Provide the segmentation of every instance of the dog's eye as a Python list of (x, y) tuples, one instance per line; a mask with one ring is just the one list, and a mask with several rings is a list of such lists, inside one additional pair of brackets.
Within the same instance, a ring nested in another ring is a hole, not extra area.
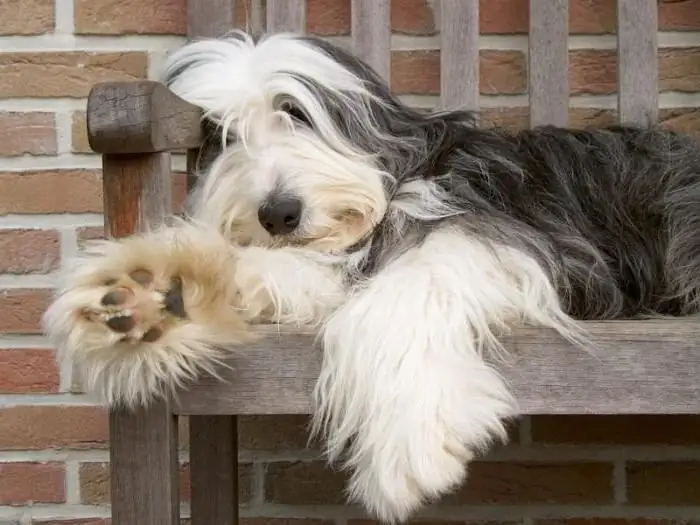
[(311, 127), (311, 121), (301, 108), (295, 105), (288, 103), (284, 103), (281, 107), (282, 111), (286, 112), (288, 114), (296, 121)]

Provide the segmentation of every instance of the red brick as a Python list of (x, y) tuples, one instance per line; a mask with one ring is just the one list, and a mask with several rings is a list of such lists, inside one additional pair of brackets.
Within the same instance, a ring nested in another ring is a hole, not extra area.
[(351, 7), (351, 0), (307, 0), (307, 6), (306, 29), (308, 33), (324, 36), (329, 36), (346, 35), (350, 33)]
[[(570, 78), (572, 95), (591, 95), (612, 94), (617, 91), (617, 59), (615, 50), (575, 50), (570, 52)], [(659, 91), (697, 92), (700, 88), (700, 48), (664, 48), (659, 51)]]
[[(391, 68), (391, 89), (398, 94), (439, 94), (440, 88), (440, 52), (433, 50), (420, 50), (418, 51), (396, 51), (392, 53)], [(524, 55), (517, 51), (507, 51), (485, 50), (480, 52), (480, 90), (482, 94), (518, 94), (526, 91), (526, 63)]]
[(666, 462), (628, 462), (627, 467), (627, 499), (629, 504), (654, 505), (700, 505), (700, 462), (694, 461), (668, 461)]
[(8, 98), (27, 97), (58, 97), (81, 98), (86, 97), (93, 85), (100, 82), (132, 80), (140, 80), (147, 76), (148, 56), (142, 52), (113, 52), (109, 53), (74, 51), (65, 52), (14, 52), (0, 53), (0, 97)]
[(101, 240), (106, 238), (105, 229), (102, 225), (97, 227), (86, 227), (78, 228), (77, 232), (77, 236), (78, 244), (81, 245), (86, 241), (97, 240)]
[(75, 0), (74, 7), (75, 34), (173, 34), (184, 35), (186, 31), (186, 0), (151, 0), (147, 2), (139, 0)]
[(100, 408), (85, 406), (18, 406), (0, 409), (0, 450), (72, 449), (106, 448), (108, 439), (108, 425), (106, 412)]
[(394, 33), (413, 35), (429, 35), (436, 33), (436, 27), (435, 14), (431, 6), (433, 2), (429, 0), (392, 0), (390, 13), (392, 29)]
[(37, 521), (37, 520), (32, 521), (32, 525), (109, 525), (112, 520), (100, 518), (84, 518), (80, 519), (56, 520), (41, 520)]
[(572, 0), (569, 4), (569, 21), (570, 33), (575, 34), (608, 34), (616, 31), (616, 5), (615, 0)]
[(528, 0), (479, 0), (479, 26), (481, 34), (501, 34), (524, 33), (528, 33), (529, 13), (529, 5)]
[(45, 349), (0, 349), (0, 369), (2, 373), (0, 377), (0, 393), (53, 393), (58, 391), (59, 383), (59, 373), (56, 363), (54, 351)]
[(659, 0), (659, 26), (661, 30), (682, 31), (700, 31), (700, 0)]
[(660, 50), (659, 55), (659, 87), (661, 91), (697, 92), (700, 91), (700, 47), (692, 48), (665, 48)]
[(567, 519), (547, 519), (535, 520), (534, 525), (693, 525), (689, 522), (683, 522), (675, 520), (670, 520), (643, 518), (571, 518)]
[[(452, 520), (444, 519), (414, 519), (409, 520), (408, 524), (413, 525), (522, 525), (522, 521), (507, 521), (475, 520), (468, 520), (468, 521), (457, 519)], [(347, 522), (348, 525), (382, 525), (381, 522), (367, 519), (349, 519)]]
[(10, 289), (8, 290), (0, 290), (0, 326), (0, 333), (11, 334), (36, 334), (41, 332), (40, 323), (42, 315), (50, 303), (52, 295), (50, 290), (44, 289)]
[(34, 155), (55, 155), (57, 151), (57, 144), (54, 115), (50, 113), (34, 112), (0, 112), (0, 156), (13, 157), (27, 154)]
[[(528, 0), (480, 0), (480, 30), (482, 34), (527, 34), (529, 18)], [(571, 34), (612, 34), (616, 32), (616, 0), (569, 0), (569, 30)], [(659, 29), (663, 31), (700, 31), (700, 0), (659, 0)]]
[(345, 474), (331, 470), (324, 462), (298, 462), (276, 462), (268, 465), (264, 485), (265, 489), (265, 500), (271, 503), (305, 505), (329, 504), (342, 505), (347, 502), (343, 492), (345, 488), (346, 478)]
[(46, 273), (56, 269), (60, 259), (60, 244), (58, 232), (51, 230), (30, 230), (12, 229), (10, 230), (0, 230), (0, 273), (11, 273), (15, 274), (30, 273)]
[(333, 525), (334, 521), (330, 520), (326, 520), (309, 518), (276, 518), (261, 517), (257, 518), (240, 518), (240, 525)]
[[(324, 36), (336, 36), (349, 35), (351, 26), (351, 0), (307, 0), (307, 6), (306, 29), (308, 33)], [(392, 0), (390, 7), (390, 21), (393, 32), (400, 34), (415, 35), (428, 35), (436, 33), (436, 26), (435, 17), (430, 0)]]
[(659, 111), (659, 120), (662, 127), (675, 131), (688, 134), (700, 140), (700, 108), (666, 108)]
[(597, 444), (612, 445), (616, 444), (637, 445), (683, 445), (700, 443), (700, 416), (686, 415), (651, 416), (626, 416), (582, 415), (580, 416), (543, 416), (533, 417), (531, 421), (531, 435), (534, 443), (577, 444)]
[(571, 95), (595, 95), (616, 93), (617, 89), (617, 61), (616, 52), (612, 50), (574, 50), (569, 53), (570, 68), (569, 75)]
[(56, 170), (17, 172), (0, 172), (0, 215), (11, 214), (77, 213), (101, 213), (103, 208), (101, 176), (99, 170), (62, 169)]
[(56, 462), (42, 463), (0, 463), (0, 505), (22, 505), (36, 503), (61, 503), (65, 502), (64, 485), (64, 464)]
[(0, 35), (33, 35), (46, 33), (52, 31), (54, 27), (54, 0), (2, 0), (0, 3)]
[(588, 462), (554, 463), (526, 462), (515, 463), (495, 462), (475, 462), (470, 467), (467, 482), (458, 490), (444, 498), (446, 504), (592, 504), (611, 503), (613, 499), (612, 476), (612, 465), (604, 463)]
[(247, 416), (239, 418), (239, 445), (240, 449), (259, 450), (300, 450), (306, 448), (309, 435), (309, 418), (305, 416), (285, 415), (273, 416)]

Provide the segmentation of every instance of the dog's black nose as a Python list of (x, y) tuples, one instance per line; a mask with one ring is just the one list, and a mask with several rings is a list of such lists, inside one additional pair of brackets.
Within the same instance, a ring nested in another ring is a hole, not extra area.
[(301, 221), (302, 211), (302, 201), (294, 197), (284, 197), (266, 201), (258, 210), (258, 218), (261, 225), (272, 235), (279, 235), (288, 234), (295, 230)]

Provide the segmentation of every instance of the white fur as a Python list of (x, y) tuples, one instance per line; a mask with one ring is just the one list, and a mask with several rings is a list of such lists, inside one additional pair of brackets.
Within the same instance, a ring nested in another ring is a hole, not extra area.
[(336, 459), (349, 447), (346, 465), (352, 472), (349, 495), (386, 521), (405, 520), (418, 506), (456, 487), (465, 477), (467, 462), (496, 438), (505, 438), (504, 419), (514, 414), (516, 406), (499, 374), (483, 361), (484, 352), (499, 350), (498, 336), (519, 323), (534, 322), (569, 333), (569, 323), (559, 306), (557, 294), (536, 262), (519, 252), (495, 245), (491, 247), (448, 227), (432, 234), (421, 247), (414, 249), (394, 261), (330, 317), (323, 331), (324, 360), (316, 392), (315, 429), (326, 435), (329, 458)]

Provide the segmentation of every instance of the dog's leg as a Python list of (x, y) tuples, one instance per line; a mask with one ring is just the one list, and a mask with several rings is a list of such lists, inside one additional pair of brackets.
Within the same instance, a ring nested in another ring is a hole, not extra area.
[(263, 321), (295, 325), (315, 326), (324, 321), (331, 312), (346, 299), (346, 288), (342, 272), (336, 261), (331, 257), (310, 251), (292, 247), (275, 248), (249, 247), (238, 249), (237, 256), (235, 282), (241, 296), (241, 305), (247, 320), (251, 322), (259, 322)]
[(325, 436), (331, 462), (347, 452), (346, 465), (352, 472), (349, 489), (350, 496), (386, 522), (403, 521), (422, 504), (456, 487), (465, 478), (467, 462), (496, 439), (507, 436), (503, 421), (514, 414), (517, 407), (500, 375), (483, 361), (481, 353), (499, 346), (494, 333), (527, 320), (568, 330), (568, 320), (560, 310), (556, 294), (537, 262), (521, 252), (486, 245), (456, 229), (445, 229), (432, 233), (421, 246), (412, 249), (391, 263), (330, 317), (323, 330), (324, 358), (316, 393), (315, 429)]
[(219, 361), (226, 346), (249, 340), (248, 331), (236, 304), (237, 294), (233, 283), (234, 261), (231, 245), (215, 231), (184, 224), (119, 240), (107, 240), (87, 249), (79, 260), (74, 261), (57, 296), (44, 316), (45, 330), (57, 347), (59, 360), (68, 360), (74, 364), (88, 391), (109, 405), (122, 404), (128, 406), (145, 404), (203, 371), (215, 373), (214, 364)]

